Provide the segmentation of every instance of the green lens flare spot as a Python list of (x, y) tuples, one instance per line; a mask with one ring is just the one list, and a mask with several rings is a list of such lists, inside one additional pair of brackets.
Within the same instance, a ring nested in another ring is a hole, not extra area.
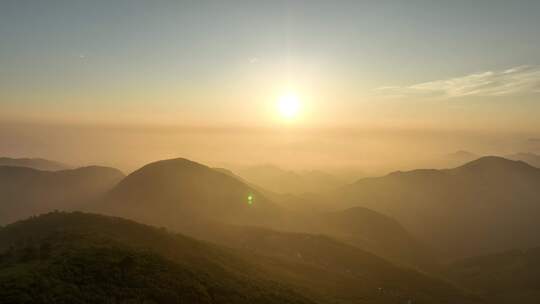
[(253, 199), (254, 199), (253, 195), (249, 195), (248, 198), (248, 204), (252, 205), (253, 203)]

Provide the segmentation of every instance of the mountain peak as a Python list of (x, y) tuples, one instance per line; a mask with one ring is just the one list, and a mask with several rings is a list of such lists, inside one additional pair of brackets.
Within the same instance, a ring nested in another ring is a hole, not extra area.
[(178, 158), (154, 162), (144, 166), (129, 175), (112, 190), (107, 197), (107, 205), (108, 211), (124, 215), (128, 212), (133, 218), (148, 220), (153, 223), (168, 224), (176, 227), (184, 222), (200, 219), (219, 219), (224, 221), (253, 223), (270, 217), (277, 212), (277, 207), (257, 191), (236, 178), (212, 168), (184, 158)]
[(208, 168), (208, 167), (204, 165), (185, 158), (172, 158), (174, 159), (169, 159), (157, 161), (147, 164), (135, 172), (152, 168), (163, 168), (167, 167), (170, 168), (174, 167), (191, 168), (198, 168), (202, 169), (204, 168)]
[(458, 151), (448, 154), (448, 156), (456, 158), (465, 158), (465, 157), (469, 158), (478, 157), (477, 155), (471, 152), (464, 150), (458, 150)]
[(115, 190), (115, 192), (134, 192), (131, 190), (137, 190), (138, 195), (145, 193), (161, 193), (178, 190), (182, 184), (193, 184), (194, 181), (203, 182), (215, 176), (229, 178), (226, 174), (219, 172), (199, 163), (183, 158), (170, 159), (153, 162), (144, 166), (130, 174), (121, 182)]
[(522, 161), (511, 160), (509, 159), (497, 156), (485, 156), (465, 164), (455, 169), (461, 170), (480, 169), (503, 169), (520, 168), (524, 169), (535, 168)]

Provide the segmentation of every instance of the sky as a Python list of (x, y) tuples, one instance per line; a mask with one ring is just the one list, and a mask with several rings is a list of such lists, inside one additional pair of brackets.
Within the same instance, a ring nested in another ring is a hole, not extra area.
[[(128, 126), (134, 130), (158, 128), (193, 128), (201, 130), (274, 130), (273, 137), (293, 129), (308, 132), (339, 130), (344, 143), (350, 144), (347, 130), (373, 130), (371, 138), (394, 129), (396, 138), (404, 139), (400, 132), (408, 132), (421, 139), (425, 131), (440, 139), (450, 132), (476, 138), (479, 134), (516, 133), (523, 142), (540, 136), (540, 1), (531, 0), (379, 1), (165, 1), (119, 0), (115, 1), (1, 0), (0, 8), (0, 124), (36, 131), (35, 125), (67, 125), (93, 125), (95, 134), (107, 126)], [(33, 151), (36, 139), (20, 140), (4, 126), (4, 143), (9, 136), (13, 145), (0, 147), (0, 153), (53, 155), (58, 147), (44, 146)], [(276, 104), (285, 94), (294, 94), (301, 106), (295, 119), (285, 119), (276, 109)], [(482, 137), (487, 144), (475, 149), (492, 151), (496, 138)], [(469, 144), (456, 143), (439, 149), (458, 149)], [(519, 149), (500, 143), (498, 150)], [(155, 156), (186, 151), (171, 149)], [(335, 158), (340, 154), (330, 153), (324, 157)], [(307, 141), (308, 135), (297, 140)]]

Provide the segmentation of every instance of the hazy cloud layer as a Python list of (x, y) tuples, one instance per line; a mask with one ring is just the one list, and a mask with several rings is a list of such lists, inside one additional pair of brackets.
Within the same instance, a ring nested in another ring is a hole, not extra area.
[(488, 71), (459, 77), (416, 84), (409, 86), (391, 86), (381, 87), (376, 89), (377, 93), (386, 97), (432, 97), (451, 98), (471, 96), (500, 96), (524, 94), (536, 93), (540, 93), (540, 67), (534, 66), (521, 66), (499, 71)]

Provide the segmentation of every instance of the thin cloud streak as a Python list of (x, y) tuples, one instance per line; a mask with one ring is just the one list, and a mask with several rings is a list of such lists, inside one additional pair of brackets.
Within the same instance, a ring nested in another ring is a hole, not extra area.
[(489, 71), (467, 75), (465, 76), (416, 84), (409, 86), (392, 86), (380, 87), (375, 90), (378, 95), (391, 98), (417, 97), (448, 98), (455, 98), (473, 96), (478, 96), (489, 97), (515, 95), (536, 93), (540, 93), (540, 67), (534, 66), (520, 66), (500, 71)]

